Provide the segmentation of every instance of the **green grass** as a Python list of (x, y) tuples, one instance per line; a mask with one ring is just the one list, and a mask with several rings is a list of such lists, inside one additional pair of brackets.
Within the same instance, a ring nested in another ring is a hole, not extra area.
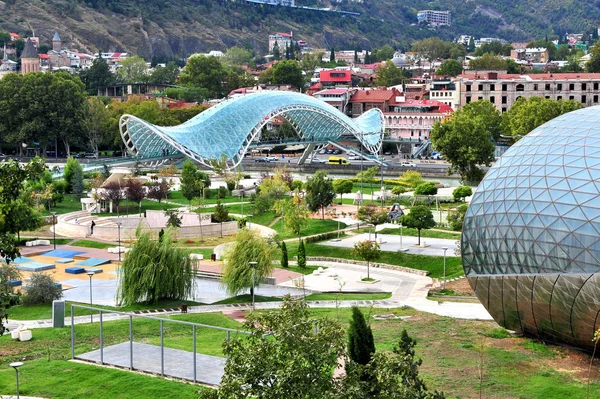
[(317, 293), (308, 295), (305, 299), (308, 301), (329, 301), (340, 300), (338, 301), (347, 300), (383, 300), (391, 298), (391, 293)]
[[(304, 237), (328, 232), (337, 230), (338, 226), (338, 222), (328, 219), (323, 220), (319, 219), (309, 219), (307, 225), (301, 231), (301, 236)], [(281, 239), (297, 238), (298, 236), (289, 231), (285, 230), (282, 233), (282, 227), (283, 221), (280, 219), (271, 227), (278, 232), (278, 238)], [(346, 225), (339, 223), (340, 228), (345, 228)]]
[[(51, 319), (52, 315), (52, 310), (51, 305), (38, 305), (26, 306), (21, 305), (12, 307), (8, 309), (9, 319), (18, 320), (38, 320)], [(114, 310), (123, 312), (140, 310), (153, 309), (178, 308), (183, 303), (193, 306), (203, 304), (191, 301), (171, 300), (164, 300), (155, 305), (145, 304), (138, 304), (122, 307), (115, 307), (94, 305), (95, 308), (100, 308), (108, 310)], [(71, 317), (71, 305), (89, 306), (86, 303), (66, 302), (65, 311), (65, 317)], [(75, 316), (89, 315), (90, 311), (86, 309), (75, 308)]]
[[(428, 277), (439, 278), (443, 276), (443, 256), (432, 256), (418, 255), (407, 253), (381, 251), (381, 255), (377, 262), (406, 267), (421, 270), (429, 271)], [(339, 258), (346, 259), (361, 260), (361, 258), (354, 254), (352, 248), (341, 248), (328, 246), (316, 243), (305, 244), (306, 256), (317, 256)], [(460, 257), (448, 256), (446, 259), (446, 278), (458, 277), (464, 275)], [(286, 243), (290, 259), (297, 254), (298, 244), (296, 241)]]
[[(51, 238), (43, 237), (42, 238), (36, 237), (31, 237), (25, 238), (21, 237), (19, 244), (20, 246), (24, 246), (26, 242), (35, 240), (40, 239), (42, 239), (49, 240), (51, 245), (53, 244), (55, 240)], [(65, 245), (73, 241), (73, 239), (67, 238), (57, 238), (56, 240), (56, 244), (59, 245)]]
[(282, 270), (287, 270), (305, 275), (309, 275), (311, 274), (320, 267), (324, 270), (328, 268), (327, 267), (315, 266), (308, 265), (304, 268), (299, 267), (290, 265), (288, 268), (282, 268)]
[(77, 240), (70, 245), (73, 246), (100, 249), (106, 249), (112, 247), (116, 246), (115, 245), (114, 243), (109, 243), (90, 240)]
[(248, 218), (248, 222), (260, 224), (265, 226), (269, 226), (279, 215), (275, 215), (275, 211), (268, 211), (261, 214), (252, 215), (252, 216)]
[[(451, 239), (460, 240), (461, 236), (460, 232), (445, 231), (431, 230), (425, 229), (421, 231), (421, 238), (432, 238)], [(410, 236), (417, 237), (418, 233), (417, 229), (402, 227), (402, 236)], [(400, 236), (400, 229), (384, 229), (377, 233), (383, 234), (396, 235)]]
[[(243, 304), (252, 303), (252, 296), (249, 294), (240, 295), (222, 300), (214, 303), (215, 304)], [(254, 300), (256, 303), (261, 302), (266, 302), (283, 301), (282, 297), (275, 297), (263, 296), (255, 295)]]
[[(240, 197), (236, 197), (228, 195), (224, 198), (218, 198), (214, 190), (212, 197), (204, 200), (204, 204), (207, 205), (212, 204), (216, 204), (219, 199), (223, 204), (227, 203), (236, 202), (241, 202)], [(190, 204), (188, 200), (182, 195), (180, 191), (170, 191), (168, 201), (177, 203), (186, 206)], [(247, 199), (244, 200), (247, 201)]]
[[(163, 202), (159, 203), (156, 201), (145, 199), (142, 202), (141, 211), (143, 212), (147, 210), (158, 210), (163, 211), (166, 209), (171, 209), (181, 207), (177, 205), (166, 204)], [(116, 211), (112, 213), (101, 213), (95, 215), (101, 217), (114, 217), (118, 216)], [(129, 210), (129, 214), (138, 213), (138, 208), (133, 204), (129, 204), (132, 206)], [(125, 206), (126, 202), (122, 202), (121, 205)], [(120, 213), (124, 215), (128, 213), (124, 212)]]
[(55, 212), (58, 214), (63, 214), (72, 212), (81, 211), (81, 203), (79, 198), (74, 194), (64, 194), (64, 198), (62, 202), (57, 204), (56, 206), (48, 210), (44, 210), (42, 213), (43, 216), (49, 216), (52, 214), (49, 212)]

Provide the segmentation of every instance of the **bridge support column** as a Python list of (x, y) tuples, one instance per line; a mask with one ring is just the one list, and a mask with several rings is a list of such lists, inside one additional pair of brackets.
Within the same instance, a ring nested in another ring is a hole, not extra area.
[(312, 143), (307, 146), (298, 163), (299, 165), (303, 165), (308, 158), (310, 154), (311, 154), (314, 152), (316, 145), (313, 143)]

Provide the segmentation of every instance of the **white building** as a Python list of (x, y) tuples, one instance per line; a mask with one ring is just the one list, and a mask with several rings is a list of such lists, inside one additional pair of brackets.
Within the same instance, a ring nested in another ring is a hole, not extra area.
[(427, 23), (430, 25), (438, 26), (443, 25), (451, 25), (451, 13), (448, 11), (426, 10), (420, 10), (417, 14), (418, 23)]

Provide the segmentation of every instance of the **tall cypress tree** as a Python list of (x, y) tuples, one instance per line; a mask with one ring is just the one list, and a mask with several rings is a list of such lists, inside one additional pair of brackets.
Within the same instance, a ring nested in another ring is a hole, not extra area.
[(330, 62), (334, 63), (336, 62), (335, 59), (335, 51), (333, 47), (331, 48), (330, 57)]
[(375, 352), (374, 340), (371, 328), (368, 326), (362, 313), (357, 307), (352, 307), (352, 318), (348, 332), (348, 352), (351, 360), (359, 364), (364, 365), (368, 364), (372, 356)]
[(304, 242), (305, 241), (301, 240), (298, 249), (298, 253), (297, 257), (298, 261), (298, 266), (302, 268), (306, 268), (306, 256)]
[(287, 248), (285, 242), (282, 241), (281, 246), (282, 257), (281, 260), (281, 266), (284, 268), (288, 268), (289, 264), (288, 259), (288, 255)]

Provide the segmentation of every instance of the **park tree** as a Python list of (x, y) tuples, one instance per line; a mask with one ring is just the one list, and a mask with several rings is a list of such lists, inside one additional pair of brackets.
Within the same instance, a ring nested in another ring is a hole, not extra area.
[(277, 62), (273, 67), (271, 78), (271, 82), (274, 84), (289, 84), (294, 86), (301, 91), (305, 89), (304, 79), (301, 68), (295, 60), (286, 60)]
[(540, 97), (534, 97), (526, 98), (522, 97), (517, 99), (511, 108), (501, 116), (505, 134), (512, 136), (515, 141), (526, 135), (543, 124), (563, 114), (582, 108), (583, 104), (573, 100), (558, 100), (547, 99)]
[(169, 188), (169, 184), (166, 179), (162, 178), (160, 182), (157, 182), (150, 185), (148, 187), (147, 197), (154, 200), (158, 201), (159, 205), (163, 199), (164, 201), (168, 195)]
[(82, 194), (83, 194), (84, 186), (83, 169), (81, 168), (75, 168), (74, 171), (72, 181), (72, 191), (74, 195), (75, 193), (76, 198), (81, 198)]
[(335, 57), (335, 52), (334, 47), (331, 47), (330, 52), (330, 56), (329, 61), (330, 63), (334, 63), (336, 62)]
[(327, 172), (322, 170), (316, 172), (313, 176), (309, 178), (305, 184), (306, 196), (306, 201), (310, 210), (314, 212), (318, 211), (320, 207), (322, 214), (322, 218), (324, 221), (324, 212), (326, 207), (330, 205), (335, 197), (335, 192), (334, 194), (332, 179), (328, 177)]
[(327, 318), (314, 318), (305, 302), (301, 300), (293, 300), (286, 296), (280, 309), (263, 312), (252, 312), (247, 318), (243, 329), (251, 334), (232, 338), (224, 343), (224, 354), (227, 358), (224, 375), (218, 390), (203, 390), (200, 397), (204, 399), (223, 399), (246, 398), (278, 399), (283, 398), (293, 399), (314, 398), (325, 399), (333, 396), (335, 387), (331, 372), (338, 365), (338, 358), (344, 354), (344, 332), (337, 321)]
[(416, 187), (414, 191), (414, 195), (416, 196), (420, 195), (423, 196), (427, 196), (436, 195), (438, 191), (438, 189), (435, 183), (433, 182), (423, 182)]
[(495, 145), (493, 140), (498, 139), (502, 130), (502, 118), (498, 110), (488, 101), (482, 100), (467, 104), (461, 109), (455, 112), (451, 118), (443, 123), (436, 122), (433, 127), (430, 138), (434, 147), (440, 151), (451, 164), (451, 168), (459, 173), (463, 181), (480, 181), (485, 173), (480, 169), (479, 165), (489, 166), (494, 159), (494, 153)]
[(120, 181), (113, 181), (115, 180), (106, 182), (103, 186), (102, 197), (105, 201), (111, 202), (116, 208), (118, 216), (120, 214), (119, 206), (124, 197), (123, 188)]
[[(510, 44), (504, 45), (498, 41), (491, 41), (493, 42), (483, 44), (475, 50), (473, 55), (477, 56), (481, 56), (485, 54), (492, 54), (500, 56), (509, 56), (512, 49), (512, 47)], [(552, 44), (553, 48), (555, 46)]]
[(586, 63), (585, 67), (587, 72), (600, 72), (600, 41), (599, 39), (589, 50), (589, 54), (590, 52), (591, 56), (590, 60)]
[(361, 365), (367, 365), (375, 352), (375, 348), (373, 334), (370, 326), (366, 322), (363, 314), (358, 307), (354, 306), (352, 308), (352, 317), (348, 331), (348, 357), (354, 362)]
[(222, 226), (223, 222), (225, 222), (229, 220), (229, 210), (219, 201), (221, 200), (217, 200), (217, 203), (213, 213), (213, 217), (214, 221), (220, 224), (220, 235), (221, 239), (223, 237), (222, 230)]
[(334, 180), (333, 181), (333, 188), (335, 193), (340, 195), (340, 205), (344, 204), (343, 203), (343, 194), (351, 193), (352, 192), (353, 184), (354, 184), (352, 180), (348, 179), (336, 179)]
[(417, 171), (413, 170), (408, 170), (404, 172), (403, 172), (401, 176), (399, 177), (399, 181), (403, 184), (407, 185), (409, 187), (414, 188), (416, 187), (423, 182), (424, 182), (422, 175)]
[(141, 303), (157, 304), (162, 300), (182, 300), (190, 297), (193, 289), (194, 279), (193, 265), (188, 253), (185, 249), (175, 247), (173, 243), (174, 233), (173, 228), (167, 228), (161, 240), (153, 239), (150, 232), (139, 229), (136, 233), (137, 240), (125, 255), (121, 269), (121, 275), (117, 292), (117, 304), (126, 306)]
[(285, 241), (282, 241), (280, 246), (281, 248), (281, 261), (280, 263), (281, 267), (286, 268), (290, 267), (289, 266), (289, 263), (287, 247)]
[(98, 90), (99, 88), (108, 86), (112, 84), (116, 81), (116, 76), (111, 72), (106, 60), (99, 56), (100, 57), (95, 58), (89, 69), (81, 71), (79, 76), (85, 86), (88, 95), (93, 96), (98, 95)]
[(304, 199), (296, 192), (291, 199), (281, 199), (275, 202), (273, 209), (277, 213), (283, 216), (284, 229), (292, 233), (300, 238), (302, 229), (307, 226), (310, 215), (310, 211)]
[(135, 178), (131, 178), (126, 180), (125, 185), (125, 195), (127, 200), (136, 203), (138, 206), (138, 212), (141, 213), (141, 203), (146, 196), (146, 189), (143, 183), (140, 179)]
[(22, 299), (23, 304), (27, 306), (36, 305), (50, 305), (55, 300), (62, 298), (63, 294), (61, 286), (57, 284), (52, 275), (39, 272), (41, 273), (32, 273), (28, 285), (28, 289)]
[(182, 216), (179, 216), (178, 210), (174, 209), (168, 209), (164, 211), (164, 216), (168, 218), (167, 219), (166, 226), (169, 227), (173, 228), (173, 229), (181, 227), (182, 221)]
[(436, 72), (436, 75), (441, 76), (449, 76), (454, 77), (462, 73), (463, 67), (461, 61), (453, 59), (443, 61), (439, 68)]
[(380, 208), (373, 203), (369, 203), (362, 206), (358, 209), (357, 218), (361, 221), (365, 223), (373, 225), (375, 228), (375, 240), (377, 240), (377, 231), (376, 229), (377, 225), (385, 223), (387, 220), (388, 215), (386, 210)]
[(455, 209), (448, 212), (447, 220), (450, 228), (455, 231), (461, 231), (466, 213), (469, 205), (464, 204)]
[(196, 165), (191, 160), (187, 159), (183, 162), (181, 176), (181, 192), (183, 197), (187, 199), (190, 204), (192, 199), (198, 197), (202, 195), (202, 191), (205, 186), (204, 182), (199, 178), (198, 171)]
[(109, 142), (110, 136), (109, 125), (110, 113), (106, 107), (106, 104), (100, 99), (96, 97), (90, 97), (86, 103), (85, 116), (83, 123), (83, 133), (87, 141), (87, 144), (97, 159), (99, 152), (99, 146)]
[(388, 61), (392, 59), (394, 55), (395, 51), (392, 47), (388, 45), (383, 46), (377, 50), (376, 54), (371, 55), (375, 56), (377, 61), (379, 62)]
[(305, 268), (306, 266), (306, 252), (304, 242), (304, 240), (300, 239), (300, 243), (298, 248), (297, 257), (297, 263), (300, 268)]
[(73, 188), (76, 170), (79, 170), (83, 176), (83, 169), (79, 162), (75, 159), (73, 157), (69, 157), (65, 165), (63, 174), (63, 178), (66, 183), (66, 192), (70, 194), (73, 190)]
[(117, 75), (120, 81), (124, 83), (143, 83), (148, 81), (149, 77), (148, 72), (148, 68), (146, 62), (142, 57), (138, 56), (132, 56), (126, 58), (120, 62), (120, 67), (117, 71)]
[(236, 46), (234, 46), (229, 48), (221, 58), (222, 62), (231, 67), (238, 67), (246, 65), (253, 65), (253, 59), (252, 54), (249, 50)]
[(257, 194), (254, 200), (254, 208), (256, 213), (260, 214), (272, 209), (275, 203), (279, 200), (283, 199), (290, 190), (288, 184), (284, 181), (282, 176), (275, 175), (276, 176), (265, 177), (258, 187)]
[(404, 69), (398, 68), (392, 61), (388, 61), (381, 64), (377, 67), (377, 74), (375, 82), (376, 86), (387, 86), (385, 87), (393, 86), (401, 84), (404, 80), (410, 76)]
[(467, 186), (460, 186), (455, 189), (454, 189), (452, 193), (453, 197), (456, 201), (464, 201), (465, 197), (471, 196), (473, 193), (471, 187)]
[(1, 30), (0, 31), (0, 47), (2, 47), (6, 44), (7, 44), (11, 41), (11, 37), (9, 33), (5, 31)]
[[(275, 258), (277, 253), (277, 246), (270, 240), (261, 236), (257, 231), (244, 228), (239, 231), (233, 242), (226, 250), (224, 256), (224, 272), (222, 281), (226, 286), (227, 292), (232, 295), (237, 295), (247, 289), (253, 294), (254, 288), (260, 284), (264, 278), (270, 276), (273, 266), (272, 262)], [(254, 268), (254, 273), (252, 267), (249, 262), (257, 262)], [(252, 279), (254, 274), (254, 281)]]
[(354, 254), (362, 259), (367, 262), (367, 280), (370, 280), (370, 263), (378, 259), (381, 255), (380, 248), (378, 243), (370, 240), (366, 240), (355, 243), (353, 250)]
[(507, 66), (506, 62), (501, 56), (490, 53), (485, 53), (480, 57), (476, 59), (469, 61), (469, 69), (474, 70), (506, 70)]
[(278, 42), (275, 42), (272, 49), (272, 54), (275, 61), (276, 59), (276, 61), (281, 59), (281, 52), (279, 48)]
[(149, 83), (162, 84), (169, 84), (171, 85), (175, 83), (178, 77), (180, 72), (179, 68), (174, 61), (170, 61), (164, 66), (157, 65), (152, 72), (148, 78)]
[(189, 57), (186, 67), (180, 76), (180, 82), (185, 85), (200, 87), (207, 89), (207, 93), (210, 98), (222, 98), (225, 94), (223, 84), (227, 72), (220, 61), (214, 56), (207, 57), (203, 55)]
[(407, 227), (412, 228), (416, 228), (418, 231), (418, 241), (417, 245), (421, 245), (420, 244), (421, 229), (429, 229), (435, 226), (435, 221), (432, 212), (427, 206), (419, 205), (417, 206), (413, 206), (408, 214), (405, 214), (400, 217), (400, 223)]

